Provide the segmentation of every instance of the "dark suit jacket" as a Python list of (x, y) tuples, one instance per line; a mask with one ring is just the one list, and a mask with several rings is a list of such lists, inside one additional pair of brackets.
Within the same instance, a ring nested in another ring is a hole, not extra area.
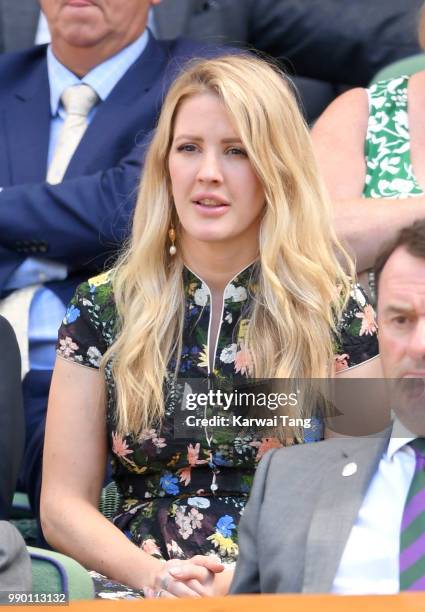
[[(387, 445), (391, 429), (379, 436), (356, 438), (336, 438), (320, 442), (296, 446), (267, 453), (257, 469), (251, 494), (239, 527), (238, 537), (240, 552), (230, 593), (277, 593), (294, 592), (313, 593), (330, 591), (346, 544), (369, 484)], [(354, 474), (343, 476), (343, 467), (350, 463), (355, 463), (357, 468)]]
[(39, 5), (37, 0), (0, 0), (0, 52), (6, 52), (24, 49), (33, 46), (39, 17)]
[(21, 365), (19, 351), (15, 335), (10, 325), (4, 318), (0, 316), (0, 520), (9, 518), (11, 504), (24, 448), (24, 417), (21, 392)]
[(163, 0), (154, 10), (156, 31), (160, 38), (171, 38), (182, 35), (201, 40), (211, 40), (233, 45), (249, 46), (280, 59), (285, 69), (294, 74), (294, 81), (300, 95), (300, 100), (307, 122), (312, 123), (335, 97), (349, 86), (366, 86), (379, 69), (396, 60), (420, 51), (417, 41), (417, 15), (422, 0), (325, 0)]
[(157, 33), (160, 38), (171, 38), (182, 35), (201, 40), (212, 39), (220, 43), (250, 45), (275, 57), (286, 59), (288, 68), (293, 67), (297, 75), (328, 81), (335, 84), (366, 85), (381, 67), (400, 58), (420, 51), (417, 41), (417, 17), (422, 0), (307, 0), (163, 0), (154, 10)]

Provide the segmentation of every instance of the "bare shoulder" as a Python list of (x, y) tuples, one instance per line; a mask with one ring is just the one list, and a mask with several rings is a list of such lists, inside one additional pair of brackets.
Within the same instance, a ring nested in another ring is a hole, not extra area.
[(423, 121), (423, 110), (425, 103), (425, 71), (421, 71), (411, 76), (409, 80), (408, 89), (408, 97), (409, 113), (411, 118), (416, 119), (415, 114), (417, 113), (418, 117)]
[(330, 136), (334, 139), (338, 137), (338, 133), (341, 138), (346, 138), (348, 132), (357, 135), (363, 142), (366, 132), (369, 114), (369, 107), (367, 90), (360, 88), (354, 88), (342, 94), (333, 101), (325, 110), (315, 124), (312, 130), (313, 141), (318, 142), (323, 138), (327, 140)]

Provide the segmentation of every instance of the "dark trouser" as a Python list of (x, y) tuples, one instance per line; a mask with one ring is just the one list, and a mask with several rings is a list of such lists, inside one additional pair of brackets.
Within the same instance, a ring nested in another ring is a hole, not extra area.
[(46, 414), (49, 389), (52, 374), (52, 370), (31, 370), (26, 376), (23, 382), (23, 392), (26, 427), (26, 441), (24, 455), (19, 479), (18, 488), (25, 491), (28, 495), (32, 511), (38, 522), (38, 538), (37, 545), (43, 547), (49, 547), (43, 536), (40, 525), (39, 516), (41, 484), (42, 460)]

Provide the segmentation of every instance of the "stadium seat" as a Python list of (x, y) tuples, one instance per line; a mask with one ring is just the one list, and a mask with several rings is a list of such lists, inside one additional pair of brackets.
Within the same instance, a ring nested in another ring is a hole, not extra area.
[(409, 76), (415, 73), (425, 69), (425, 53), (420, 53), (397, 61), (383, 68), (375, 75), (370, 84), (376, 83), (377, 81), (390, 79), (398, 76), (407, 75)]
[(72, 600), (81, 600), (94, 599), (94, 587), (92, 579), (87, 570), (77, 562), (69, 557), (59, 553), (39, 548), (31, 547), (26, 547), (29, 553), (31, 558), (33, 585), (32, 590), (32, 594), (66, 594), (67, 599)]

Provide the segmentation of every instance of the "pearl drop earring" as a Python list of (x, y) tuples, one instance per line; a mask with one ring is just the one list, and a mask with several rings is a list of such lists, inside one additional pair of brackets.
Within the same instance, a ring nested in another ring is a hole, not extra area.
[(171, 256), (174, 256), (176, 254), (177, 250), (175, 245), (176, 233), (174, 227), (171, 227), (169, 230), (168, 235), (171, 242), (172, 243), (169, 249), (169, 252)]

